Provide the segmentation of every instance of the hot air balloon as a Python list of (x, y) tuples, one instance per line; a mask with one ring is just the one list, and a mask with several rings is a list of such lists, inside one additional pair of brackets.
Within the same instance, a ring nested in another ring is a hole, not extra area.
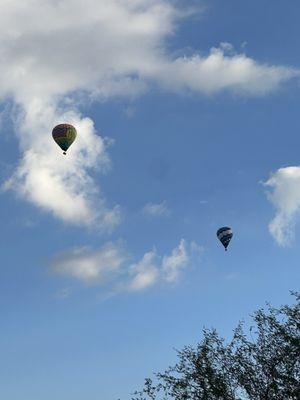
[(224, 247), (225, 249), (226, 252), (227, 250), (227, 248), (233, 236), (233, 233), (230, 227), (221, 227), (217, 232), (217, 236), (220, 241)]
[(63, 151), (63, 154), (66, 155), (66, 152), (71, 145), (74, 141), (76, 137), (77, 133), (75, 127), (69, 124), (60, 124), (56, 126), (53, 128), (52, 133), (53, 138), (58, 145)]

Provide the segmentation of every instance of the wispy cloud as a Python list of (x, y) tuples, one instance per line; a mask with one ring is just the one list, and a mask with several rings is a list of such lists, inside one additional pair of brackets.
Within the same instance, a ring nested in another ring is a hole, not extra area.
[[(182, 18), (189, 18), (195, 10), (184, 10), (178, 6), (178, 2), (166, 0), (88, 0), (84, 3), (80, 0), (29, 0), (23, 3), (13, 0), (1, 3), (0, 28), (0, 97), (3, 101), (12, 100), (14, 107), (13, 119), (22, 154), (22, 158), (15, 172), (4, 186), (42, 209), (69, 223), (85, 225), (96, 224), (103, 228), (111, 228), (117, 224), (120, 218), (120, 209), (107, 205), (103, 194), (92, 178), (90, 171), (94, 169), (105, 169), (109, 164), (106, 142), (96, 131), (91, 120), (83, 116), (77, 109), (88, 100), (106, 100), (118, 96), (133, 98), (142, 94), (154, 85), (172, 92), (183, 92), (190, 91), (212, 95), (224, 90), (245, 95), (264, 95), (276, 89), (283, 83), (300, 75), (296, 68), (261, 63), (243, 54), (235, 53), (231, 45), (223, 43), (205, 55), (197, 51), (191, 56), (174, 57), (169, 53), (167, 40), (175, 31)], [(57, 122), (72, 122), (78, 129), (78, 138), (66, 159), (60, 158), (59, 150), (51, 139), (51, 129)]]
[(64, 253), (57, 255), (51, 263), (52, 269), (57, 273), (75, 278), (78, 280), (88, 283), (103, 283), (113, 278), (120, 270), (127, 258), (126, 254), (121, 243), (107, 243), (99, 249), (93, 250), (87, 247), (76, 248)]
[(267, 182), (265, 182), (265, 186), (270, 189), (267, 194), (268, 198), (274, 206), (276, 211), (275, 216), (269, 225), (269, 230), (279, 245), (284, 246), (290, 245), (294, 239), (295, 231), (295, 225), (300, 214), (300, 166), (290, 166), (292, 167), (281, 168), (271, 175)]
[(166, 201), (162, 201), (161, 203), (148, 203), (143, 207), (143, 211), (145, 215), (153, 217), (168, 216), (170, 213), (169, 209), (168, 209)]
[(184, 240), (181, 240), (178, 246), (174, 249), (172, 251), (170, 255), (164, 255), (162, 262), (162, 268), (164, 275), (164, 279), (168, 282), (175, 282), (178, 278), (182, 269), (187, 264), (189, 260), (189, 256), (187, 252), (186, 243)]
[(160, 273), (158, 263), (158, 256), (155, 251), (151, 251), (145, 254), (140, 261), (129, 268), (129, 273), (131, 277), (130, 277), (129, 281), (122, 285), (123, 288), (129, 291), (138, 291), (143, 290), (157, 283)]
[(73, 278), (79, 281), (90, 284), (97, 284), (112, 292), (133, 292), (142, 291), (157, 284), (172, 284), (178, 281), (183, 271), (192, 261), (194, 256), (198, 254), (200, 247), (193, 242), (189, 243), (182, 239), (178, 245), (169, 254), (161, 255), (154, 249), (144, 254), (139, 261), (132, 264), (122, 242), (114, 243), (110, 242), (98, 249), (91, 249), (86, 247), (76, 248), (56, 256), (51, 263), (51, 269), (55, 272), (64, 276)]

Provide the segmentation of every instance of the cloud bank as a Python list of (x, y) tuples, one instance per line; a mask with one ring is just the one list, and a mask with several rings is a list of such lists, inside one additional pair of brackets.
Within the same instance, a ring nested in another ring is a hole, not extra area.
[[(14, 106), (13, 118), (21, 152), (21, 160), (14, 174), (5, 184), (5, 188), (14, 190), (17, 194), (44, 210), (69, 223), (95, 225), (109, 229), (115, 226), (120, 218), (120, 208), (106, 205), (104, 197), (91, 176), (91, 169), (105, 169), (109, 163), (105, 141), (96, 131), (91, 120), (81, 115), (78, 109), (88, 101), (103, 101), (118, 96), (137, 97), (154, 85), (168, 91), (177, 92), (189, 91), (211, 95), (225, 90), (245, 95), (264, 95), (276, 89), (283, 83), (299, 75), (299, 71), (290, 67), (262, 64), (243, 54), (236, 54), (230, 45), (225, 43), (205, 54), (197, 52), (189, 57), (173, 57), (168, 50), (168, 38), (174, 34), (182, 18), (187, 18), (191, 13), (180, 9), (177, 2), (166, 0), (62, 0), (29, 0), (24, 3), (12, 0), (2, 2), (0, 18), (0, 99), (4, 102), (12, 99)], [(72, 122), (78, 129), (78, 141), (71, 148), (67, 159), (62, 159), (50, 136), (52, 127), (59, 122)]]
[(159, 284), (171, 284), (178, 281), (182, 273), (192, 260), (195, 255), (202, 251), (202, 248), (194, 243), (189, 243), (182, 239), (179, 243), (170, 253), (162, 256), (154, 249), (144, 254), (138, 262), (130, 263), (128, 254), (122, 242), (107, 243), (98, 249), (91, 249), (87, 247), (76, 248), (56, 256), (51, 263), (51, 269), (55, 272), (64, 276), (73, 278), (81, 282), (100, 285), (113, 292), (138, 292)]
[(265, 186), (272, 190), (267, 193), (269, 199), (275, 207), (276, 212), (275, 216), (269, 225), (269, 230), (271, 234), (280, 246), (287, 246), (291, 244), (295, 235), (295, 226), (300, 214), (300, 166), (289, 166), (291, 167), (281, 168), (271, 175), (271, 176), (265, 184)]

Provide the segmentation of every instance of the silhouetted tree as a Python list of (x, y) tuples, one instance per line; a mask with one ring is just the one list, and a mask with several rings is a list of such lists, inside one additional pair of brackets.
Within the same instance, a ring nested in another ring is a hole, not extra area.
[(221, 338), (215, 330), (203, 330), (203, 340), (196, 346), (188, 346), (178, 352), (178, 362), (162, 373), (156, 373), (154, 379), (146, 379), (142, 390), (134, 393), (132, 400), (300, 400), (300, 294), (294, 293), (296, 301), (294, 305), (287, 305), (277, 309), (267, 304), (267, 309), (259, 309), (252, 317), (253, 324), (246, 331), (244, 323), (240, 323), (234, 332), (232, 340), (228, 342)]

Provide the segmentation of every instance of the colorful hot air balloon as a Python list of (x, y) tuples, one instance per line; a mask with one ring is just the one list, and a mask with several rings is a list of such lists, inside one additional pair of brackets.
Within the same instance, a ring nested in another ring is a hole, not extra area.
[(225, 249), (226, 252), (227, 250), (227, 248), (233, 236), (233, 233), (230, 227), (221, 227), (217, 232), (217, 236), (220, 241), (224, 247)]
[(55, 126), (52, 132), (52, 136), (55, 141), (63, 151), (63, 154), (66, 154), (66, 152), (71, 145), (74, 141), (76, 137), (77, 133), (75, 127), (69, 124), (60, 124), (56, 126)]

